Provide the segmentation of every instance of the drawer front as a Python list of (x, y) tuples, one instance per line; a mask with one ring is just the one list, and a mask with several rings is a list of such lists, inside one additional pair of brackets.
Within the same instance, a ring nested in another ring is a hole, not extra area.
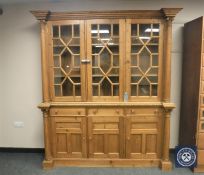
[(88, 116), (123, 116), (123, 109), (119, 108), (111, 108), (107, 107), (109, 108), (89, 108), (88, 111)]
[(198, 165), (204, 165), (204, 150), (198, 150), (198, 162), (197, 160)]
[(149, 116), (159, 114), (157, 113), (161, 110), (158, 108), (137, 108), (139, 107), (135, 108), (137, 107), (133, 108), (134, 107), (130, 108), (127, 108), (126, 110), (126, 114), (129, 115), (133, 115), (131, 116), (138, 115), (145, 115)]
[(62, 107), (58, 108), (51, 108), (50, 111), (50, 115), (53, 116), (65, 116), (80, 115), (85, 115), (85, 108), (81, 108), (75, 107), (69, 108)]

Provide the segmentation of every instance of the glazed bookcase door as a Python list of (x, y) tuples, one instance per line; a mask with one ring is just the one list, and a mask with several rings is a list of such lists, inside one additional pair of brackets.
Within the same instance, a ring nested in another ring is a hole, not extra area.
[(161, 71), (162, 59), (162, 34), (163, 26), (160, 20), (145, 20), (139, 21), (141, 20), (128, 19), (126, 25), (126, 68), (126, 90), (128, 94), (130, 101), (159, 101), (161, 98), (161, 79), (162, 79), (161, 75), (162, 69)]
[(77, 21), (73, 20), (71, 21), (55, 22), (51, 22), (49, 26), (50, 32), (50, 45), (51, 45), (49, 59), (51, 66), (50, 75), (51, 73), (50, 87), (51, 85), (51, 96), (54, 101), (84, 101), (85, 95), (85, 65), (81, 64), (81, 60), (84, 59), (84, 21)]
[(88, 71), (87, 70), (88, 76), (88, 101), (118, 101), (122, 98), (123, 86), (123, 76), (124, 44), (124, 40), (125, 20), (110, 20), (87, 20), (87, 57), (90, 61), (90, 63), (87, 67)]

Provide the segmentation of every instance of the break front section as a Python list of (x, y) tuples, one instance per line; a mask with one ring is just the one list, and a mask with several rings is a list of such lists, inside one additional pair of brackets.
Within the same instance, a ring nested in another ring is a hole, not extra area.
[(45, 168), (61, 165), (114, 166), (159, 166), (164, 170), (168, 170), (172, 167), (169, 158), (169, 139), (170, 113), (174, 106), (169, 100), (170, 94), (170, 59), (171, 25), (173, 18), (180, 9), (162, 9), (158, 11), (121, 11), (103, 12), (57, 13), (38, 11), (32, 12), (41, 22), (42, 67), (43, 87), (43, 102), (39, 106), (43, 112), (44, 120), (45, 148), (45, 159), (43, 163)]

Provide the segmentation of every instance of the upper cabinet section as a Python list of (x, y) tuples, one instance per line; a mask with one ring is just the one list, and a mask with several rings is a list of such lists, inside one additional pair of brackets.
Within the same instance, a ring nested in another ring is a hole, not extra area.
[(86, 101), (98, 101), (102, 102), (107, 101), (162, 101), (165, 94), (163, 91), (167, 85), (165, 76), (169, 76), (165, 71), (164, 67), (167, 65), (166, 60), (168, 56), (165, 50), (168, 49), (166, 38), (168, 33), (166, 30), (176, 14), (181, 9), (160, 9), (162, 10), (117, 11), (68, 13), (64, 12), (32, 11), (36, 18), (41, 21), (42, 52), (44, 70), (43, 81), (43, 85), (46, 98), (52, 101), (71, 101), (75, 102)]

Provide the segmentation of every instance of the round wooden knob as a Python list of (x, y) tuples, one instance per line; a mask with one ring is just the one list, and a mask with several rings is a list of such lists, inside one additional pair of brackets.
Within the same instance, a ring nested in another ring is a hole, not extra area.
[(58, 114), (58, 111), (56, 109), (55, 114)]

